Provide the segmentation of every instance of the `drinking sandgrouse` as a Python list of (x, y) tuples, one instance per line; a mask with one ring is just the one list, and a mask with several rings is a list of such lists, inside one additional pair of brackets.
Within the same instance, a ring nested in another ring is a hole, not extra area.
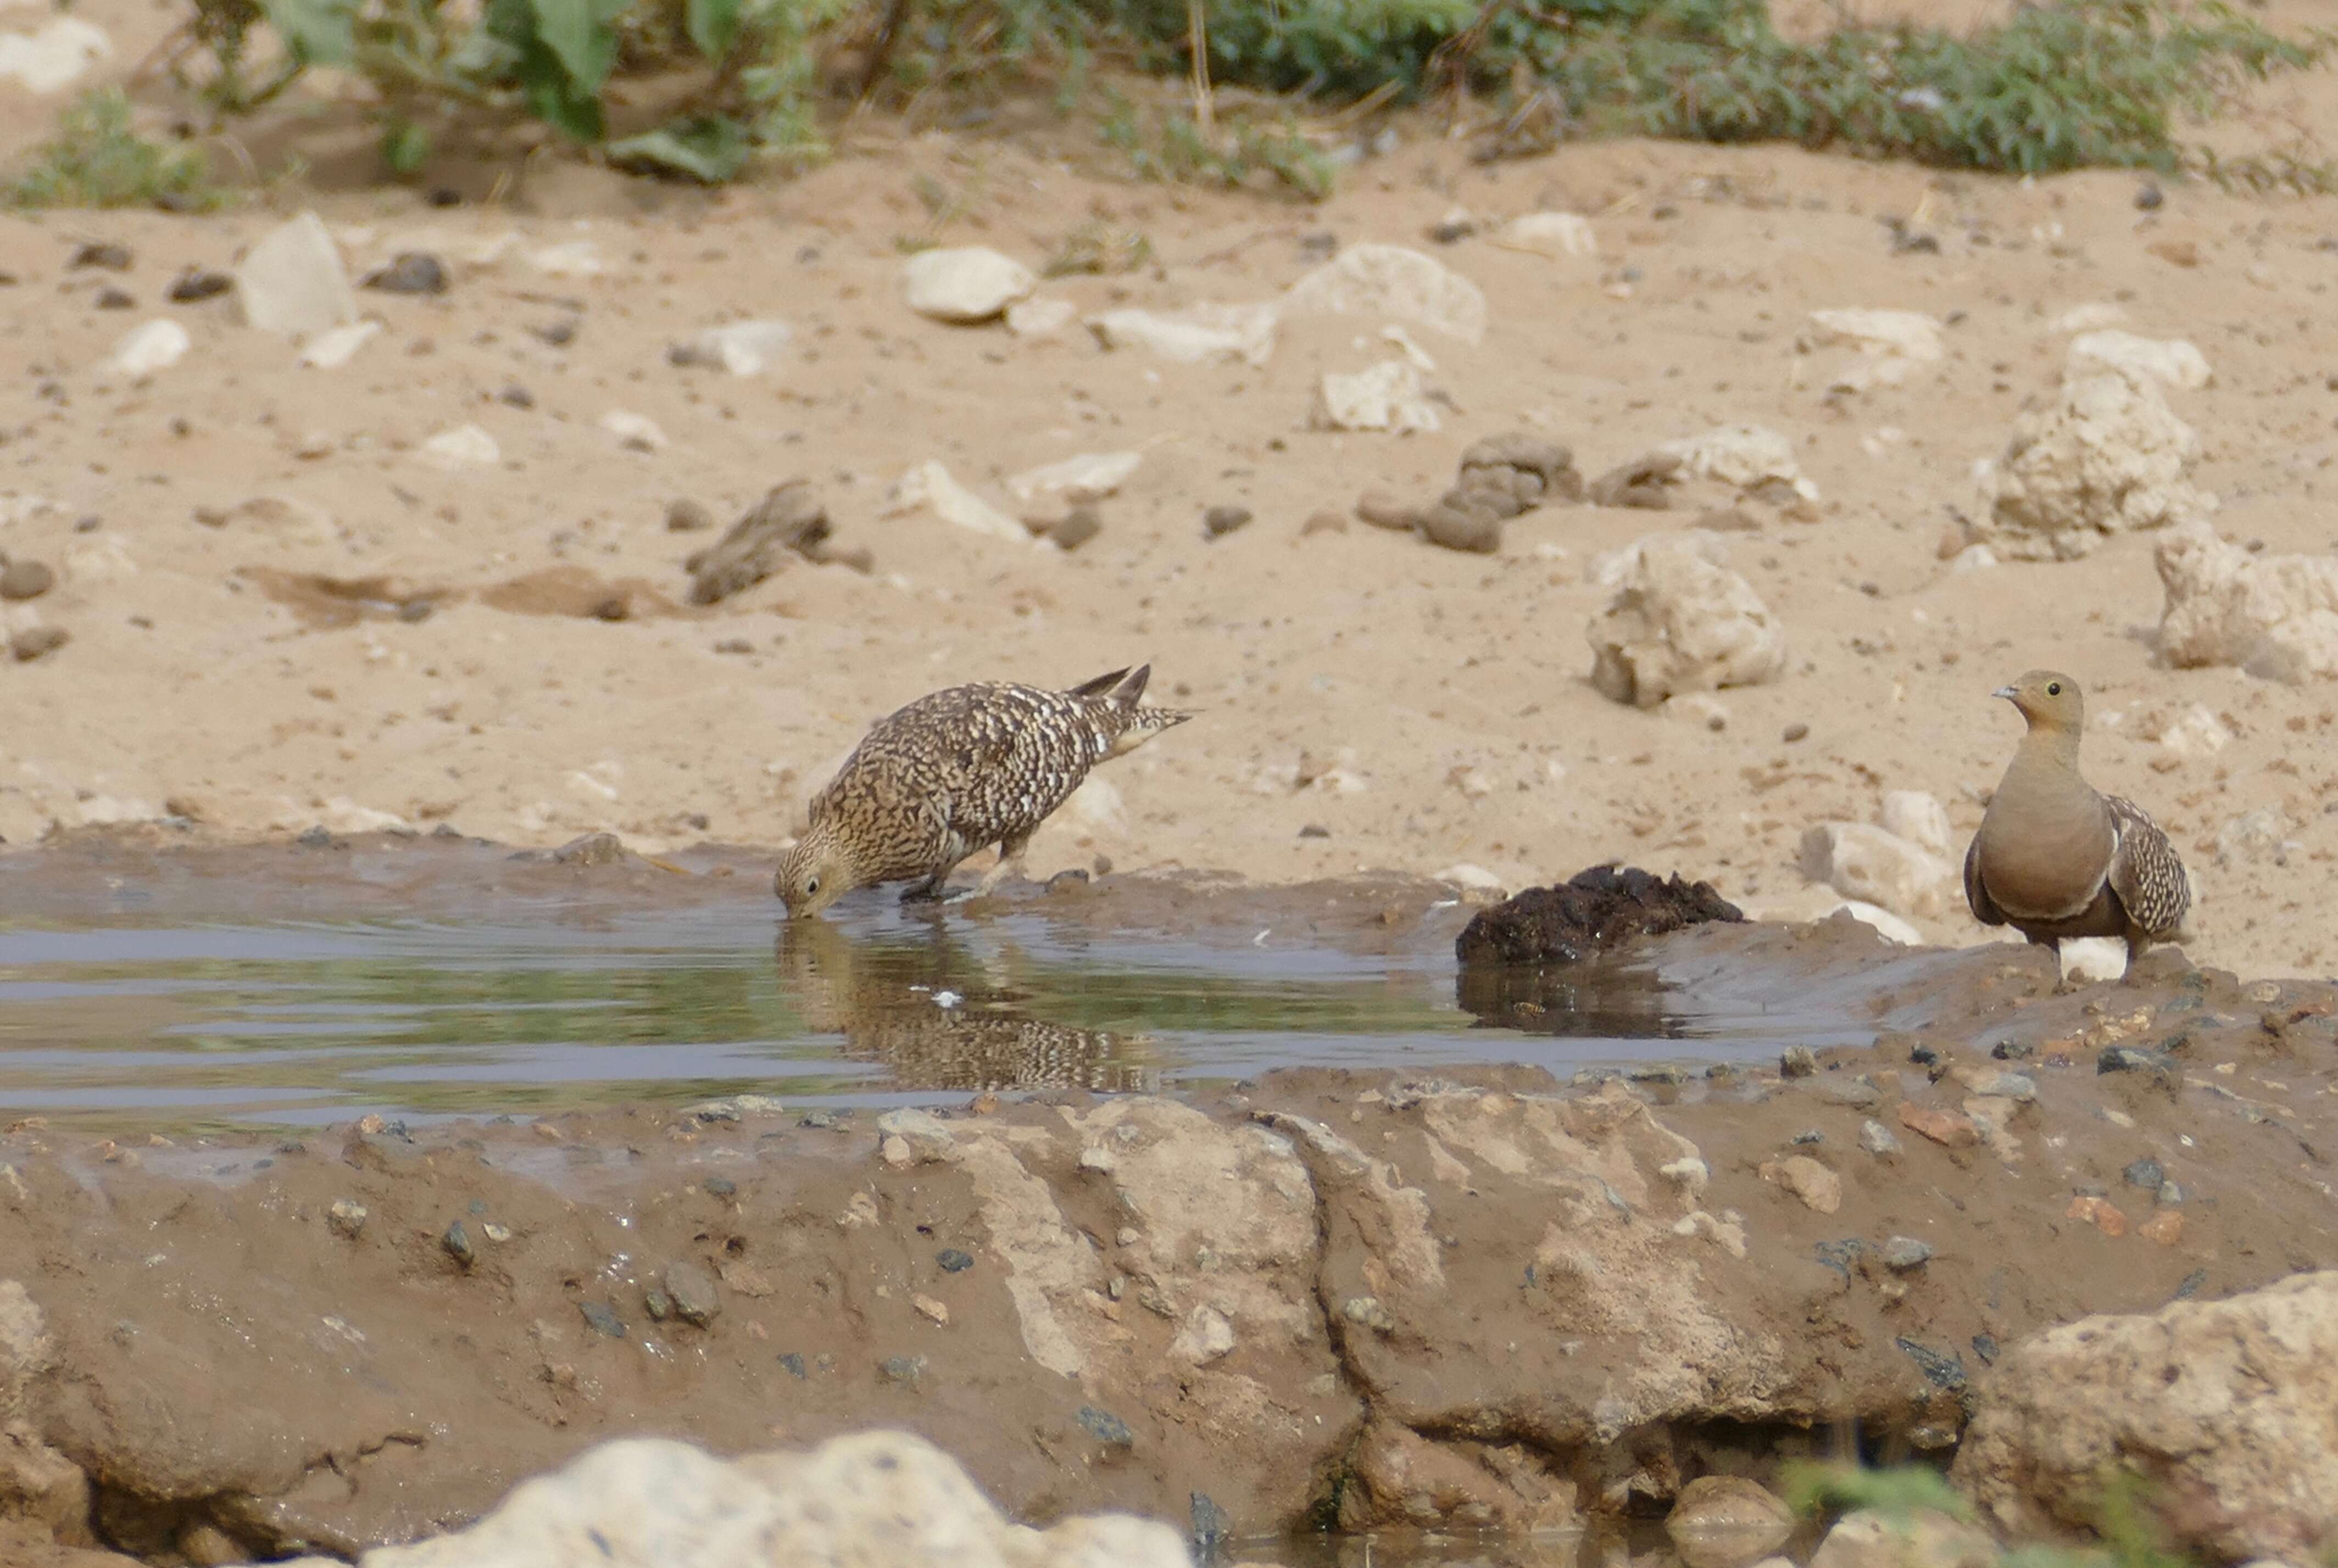
[(986, 894), (1009, 873), (1018, 875), (1029, 838), (1101, 761), (1125, 753), (1192, 714), (1140, 705), (1150, 665), (1112, 671), (1065, 691), (995, 681), (960, 685), (922, 697), (879, 720), (810, 802), (809, 829), (784, 853), (774, 886), (792, 918), (817, 914), (847, 891), (887, 882), (915, 880), (903, 900), (938, 897), (949, 872), (967, 856), (996, 843), (1001, 857), (977, 890)]

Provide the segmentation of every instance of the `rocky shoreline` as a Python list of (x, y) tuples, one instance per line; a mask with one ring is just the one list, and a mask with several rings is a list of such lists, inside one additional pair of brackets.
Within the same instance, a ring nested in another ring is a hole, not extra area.
[[(98, 1545), (153, 1563), (217, 1563), (421, 1539), (479, 1518), (516, 1484), (614, 1437), (655, 1434), (743, 1454), (880, 1426), (916, 1433), (958, 1458), (1007, 1516), (1038, 1524), (1105, 1509), (1209, 1525), (1230, 1540), (1316, 1529), (1563, 1530), (1660, 1519), (1705, 1475), (1769, 1483), (1795, 1457), (1947, 1460), (2000, 1524), (2035, 1534), (2081, 1524), (2084, 1465), (2120, 1451), (2117, 1401), (2089, 1395), (2086, 1425), (2058, 1410), (2054, 1330), (2094, 1314), (2248, 1310), (2217, 1300), (2338, 1264), (2324, 1157), (2338, 986), (2240, 978), (2156, 953), (2128, 983), (2060, 991), (2044, 953), (1995, 945), (1948, 956), (1870, 1007), (1891, 1023), (1868, 1049), (1789, 1050), (1776, 1069), (1404, 1072), (1292, 1070), (1194, 1096), (978, 1095), (954, 1108), (802, 1115), (764, 1098), (407, 1129), (372, 1118), (304, 1138), (91, 1141), (26, 1119), (0, 1139), (0, 1539), (9, 1562), (68, 1563)], [(2212, 1454), (2156, 1456), (2161, 1477), (2223, 1499), (2187, 1536), (2221, 1557), (2316, 1539), (2311, 1488), (2236, 1526)], [(1715, 925), (1653, 939), (1681, 956), (1746, 943), (1783, 964), (1906, 963), (1862, 926)], [(2320, 1284), (2284, 1287), (2310, 1318)]]

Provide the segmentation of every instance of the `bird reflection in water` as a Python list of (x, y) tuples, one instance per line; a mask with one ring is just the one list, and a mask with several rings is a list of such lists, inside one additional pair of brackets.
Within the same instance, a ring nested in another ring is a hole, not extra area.
[(947, 936), (943, 928), (882, 938), (856, 938), (826, 921), (789, 921), (781, 926), (774, 954), (781, 989), (812, 1032), (843, 1035), (845, 1057), (882, 1064), (900, 1088), (963, 1091), (1071, 1088), (1105, 1092), (1151, 1092), (1158, 1088), (1158, 1069), (1146, 1061), (1146, 1037), (1061, 1024), (1029, 1014), (1030, 990)]

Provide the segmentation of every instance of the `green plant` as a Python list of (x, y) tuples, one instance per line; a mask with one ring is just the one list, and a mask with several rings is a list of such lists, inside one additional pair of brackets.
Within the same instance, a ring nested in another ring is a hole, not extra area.
[(167, 146), (142, 137), (133, 130), (130, 103), (119, 87), (87, 93), (62, 112), (56, 135), (35, 149), (25, 167), (5, 183), (5, 202), (15, 207), (113, 207), (156, 205), (181, 211), (210, 210), (222, 203), (224, 194), (211, 183), (205, 157), (197, 148)]
[(1251, 118), (1222, 116), (1209, 131), (1180, 110), (1145, 112), (1115, 93), (1101, 127), (1105, 142), (1125, 154), (1139, 177), (1160, 181), (1211, 183), (1239, 187), (1262, 183), (1314, 201), (1329, 195), (1334, 184), (1333, 166), (1289, 117), (1264, 124)]
[(1869, 1510), (1891, 1518), (1905, 1518), (1926, 1509), (1963, 1522), (1972, 1519), (1971, 1506), (1940, 1471), (1921, 1465), (1902, 1465), (1882, 1470), (1840, 1463), (1795, 1462), (1785, 1466), (1781, 1478), (1782, 1494), (1792, 1509), (1807, 1515)]

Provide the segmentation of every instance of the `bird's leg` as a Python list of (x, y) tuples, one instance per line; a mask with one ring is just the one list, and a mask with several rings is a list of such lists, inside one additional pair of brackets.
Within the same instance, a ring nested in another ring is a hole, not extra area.
[(900, 896), (900, 901), (904, 906), (918, 903), (937, 903), (942, 900), (948, 867), (906, 887)]
[(1028, 843), (1028, 835), (1019, 838), (1001, 840), (998, 861), (984, 876), (974, 893), (977, 897), (987, 896), (1010, 876), (1018, 881), (1027, 879), (1024, 866), (1024, 858)]

